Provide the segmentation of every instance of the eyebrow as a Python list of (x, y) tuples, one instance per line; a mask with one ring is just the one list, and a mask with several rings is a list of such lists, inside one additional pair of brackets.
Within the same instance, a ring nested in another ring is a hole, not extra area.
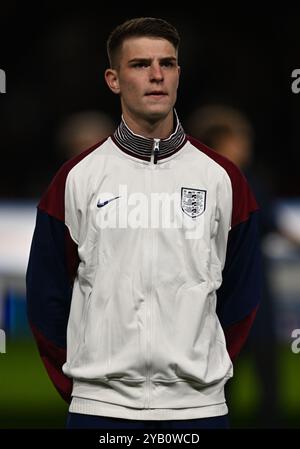
[[(136, 63), (145, 63), (150, 64), (152, 59), (150, 58), (134, 58), (128, 61), (129, 64)], [(177, 62), (177, 58), (172, 56), (167, 56), (169, 57), (164, 57), (159, 59), (159, 62)]]

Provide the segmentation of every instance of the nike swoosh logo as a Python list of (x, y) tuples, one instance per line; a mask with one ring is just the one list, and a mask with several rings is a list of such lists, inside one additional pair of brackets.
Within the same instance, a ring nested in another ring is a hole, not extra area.
[(103, 202), (100, 201), (100, 199), (97, 203), (97, 207), (100, 208), (106, 205), (110, 202), (114, 200), (119, 198), (119, 196), (118, 196), (116, 197), (115, 197), (111, 199), (107, 200)]

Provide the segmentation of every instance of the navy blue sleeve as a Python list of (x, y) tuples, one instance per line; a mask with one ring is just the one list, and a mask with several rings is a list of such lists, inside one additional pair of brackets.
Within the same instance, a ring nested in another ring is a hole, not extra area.
[[(230, 230), (228, 238), (226, 260), (222, 275), (223, 275), (223, 281), (217, 293), (217, 314), (226, 336), (230, 334), (231, 345), (237, 346), (239, 352), (247, 337), (261, 299), (261, 265), (260, 242), (258, 224), (259, 210), (251, 212), (247, 220), (240, 223)], [(234, 339), (233, 328), (237, 331)], [(243, 322), (248, 329), (243, 329)], [(240, 345), (235, 341), (240, 339)]]
[(50, 377), (56, 387), (65, 400), (69, 400), (71, 389), (71, 380), (65, 376), (61, 368), (66, 359), (66, 333), (71, 301), (73, 283), (71, 271), (76, 269), (76, 249), (68, 236), (68, 230), (63, 222), (43, 211), (38, 208), (37, 213), (36, 224), (32, 241), (26, 277), (27, 315), (41, 356)]

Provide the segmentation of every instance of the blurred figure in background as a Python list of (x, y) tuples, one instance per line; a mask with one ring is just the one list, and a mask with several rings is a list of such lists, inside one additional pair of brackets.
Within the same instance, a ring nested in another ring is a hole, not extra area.
[[(229, 159), (239, 167), (246, 177), (261, 208), (261, 242), (271, 232), (276, 231), (275, 215), (270, 194), (261, 179), (254, 173), (253, 166), (254, 131), (250, 122), (242, 112), (230, 106), (219, 104), (209, 104), (194, 111), (187, 119), (185, 126), (186, 131), (208, 146)], [(262, 427), (275, 427), (278, 419), (278, 380), (277, 351), (275, 324), (274, 302), (268, 280), (268, 260), (262, 253), (263, 271), (263, 298), (246, 347), (252, 354), (258, 379), (261, 384), (261, 404), (257, 424)]]
[(52, 160), (48, 161), (42, 169), (36, 170), (35, 176), (30, 179), (27, 184), (27, 188), (28, 196), (34, 197), (38, 197), (42, 195), (57, 169), (66, 161), (78, 155), (83, 151), (101, 141), (114, 132), (116, 125), (110, 115), (102, 111), (96, 110), (85, 110), (68, 115), (59, 121), (57, 127), (54, 129), (52, 137), (53, 149), (51, 144)]
[(58, 147), (60, 152), (60, 156), (63, 156), (64, 161), (73, 157), (100, 141), (104, 139), (114, 132), (116, 125), (110, 116), (106, 113), (102, 111), (88, 110), (75, 113), (69, 116), (62, 122), (58, 131), (57, 138)]

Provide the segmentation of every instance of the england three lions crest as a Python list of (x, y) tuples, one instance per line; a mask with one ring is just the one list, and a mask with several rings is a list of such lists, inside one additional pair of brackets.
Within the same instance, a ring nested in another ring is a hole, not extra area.
[(206, 190), (202, 190), (190, 188), (186, 188), (182, 187), (181, 190), (181, 207), (184, 213), (190, 217), (195, 218), (201, 215), (205, 211), (206, 205)]

